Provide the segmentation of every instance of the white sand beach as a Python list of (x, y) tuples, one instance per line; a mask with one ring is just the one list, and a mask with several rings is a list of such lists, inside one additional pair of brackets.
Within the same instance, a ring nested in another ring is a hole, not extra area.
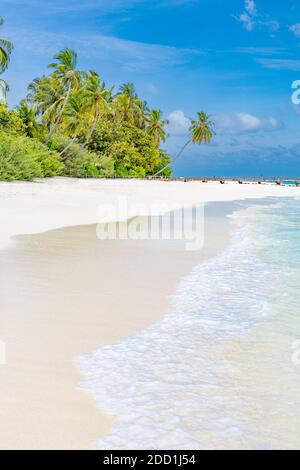
[[(225, 216), (229, 209), (225, 205), (218, 215), (208, 217), (205, 228), (205, 243), (202, 251), (195, 253), (185, 251), (181, 243), (155, 244), (150, 242), (116, 241), (98, 242), (94, 225), (98, 222), (97, 210), (101, 204), (117, 205), (120, 197), (127, 198), (130, 206), (139, 203), (149, 208), (153, 205), (167, 204), (181, 207), (212, 202), (225, 202), (276, 197), (298, 197), (300, 189), (269, 184), (254, 184), (220, 183), (105, 180), (79, 180), (58, 178), (35, 182), (0, 183), (0, 257), (0, 320), (1, 340), (6, 343), (7, 363), (0, 367), (0, 401), (1, 405), (0, 444), (1, 449), (75, 449), (94, 448), (96, 439), (109, 431), (114, 418), (98, 411), (91, 396), (77, 387), (82, 378), (73, 361), (77, 355), (101, 346), (114, 343), (156, 322), (168, 311), (169, 301), (182, 277), (188, 274), (195, 265), (219, 252), (228, 244), (231, 226)], [(113, 210), (109, 219), (114, 219)]]
[[(29, 182), (16, 182), (10, 183), (0, 182), (0, 222), (1, 226), (0, 241), (0, 247), (6, 246), (12, 236), (17, 235), (39, 233), (63, 227), (92, 224), (99, 222), (98, 208), (100, 204), (117, 205), (120, 198), (127, 198), (129, 205), (142, 204), (147, 208), (152, 205), (173, 204), (176, 208), (209, 202), (251, 199), (258, 199), (266, 197), (291, 197), (299, 195), (299, 188), (278, 186), (273, 184), (262, 184), (250, 183), (241, 185), (236, 182), (228, 182), (222, 186), (219, 182), (173, 182), (134, 180), (98, 180), (62, 178), (54, 178)], [(113, 212), (110, 219), (114, 220)], [(130, 215), (135, 216), (134, 212)]]

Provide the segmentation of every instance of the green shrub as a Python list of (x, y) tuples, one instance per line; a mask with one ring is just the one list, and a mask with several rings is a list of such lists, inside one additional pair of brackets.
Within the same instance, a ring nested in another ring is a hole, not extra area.
[(54, 151), (57, 151), (55, 152), (60, 153), (67, 147), (71, 140), (69, 137), (63, 134), (59, 133), (55, 133), (51, 138), (50, 142), (48, 144), (49, 148)]
[(114, 175), (114, 164), (113, 159), (108, 156), (102, 156), (98, 154), (90, 152), (85, 149), (79, 150), (81, 151), (76, 150), (73, 154), (69, 154), (67, 158), (64, 163), (64, 174), (67, 176), (82, 178), (110, 177)]
[[(50, 144), (50, 148), (62, 154), (61, 157), (64, 165), (63, 174), (67, 176), (82, 178), (111, 177), (114, 175), (114, 160), (108, 155), (92, 152), (85, 148), (81, 148), (81, 144), (74, 143), (68, 147), (71, 142), (70, 138), (62, 134), (55, 134), (52, 138)], [(63, 154), (62, 152), (67, 148), (67, 149)]]
[(35, 108), (30, 106), (23, 99), (19, 105), (17, 109), (17, 113), (23, 124), (24, 132), (28, 137), (36, 138), (41, 141), (45, 141), (47, 137), (47, 128), (40, 122), (38, 120)]
[[(160, 150), (160, 161), (159, 163), (154, 170), (153, 174), (155, 174), (158, 172), (167, 165), (170, 164), (171, 160), (171, 159), (170, 155), (166, 153), (162, 150)], [(164, 171), (160, 173), (160, 177), (161, 176), (169, 178), (172, 176), (172, 169), (171, 167), (167, 167)]]
[(119, 177), (144, 177), (155, 173), (156, 168), (161, 168), (166, 164), (169, 157), (162, 153), (156, 146), (152, 138), (144, 131), (126, 122), (119, 126), (104, 118), (99, 123), (95, 131), (89, 144), (89, 150), (112, 157), (115, 163), (115, 175)]
[(24, 136), (12, 135), (0, 131), (0, 180), (12, 181), (13, 180), (30, 180), (34, 178), (56, 176), (62, 173), (62, 165), (59, 155), (53, 151), (49, 151), (43, 144), (33, 139)]
[(118, 131), (118, 126), (107, 118), (102, 118), (97, 125), (92, 137), (89, 143), (88, 147), (92, 152), (96, 152), (102, 154), (106, 153), (109, 148), (112, 144), (120, 139)]
[(0, 104), (0, 130), (4, 130), (7, 132), (18, 134), (21, 134), (25, 132), (25, 126), (22, 121), (17, 112), (13, 110), (13, 111), (8, 110), (8, 108), (6, 104)]
[(144, 168), (140, 165), (141, 156), (135, 146), (128, 143), (124, 141), (120, 142), (116, 142), (115, 144), (111, 145), (108, 151), (109, 156), (113, 158), (115, 170), (115, 176), (120, 177), (145, 177), (146, 172)]

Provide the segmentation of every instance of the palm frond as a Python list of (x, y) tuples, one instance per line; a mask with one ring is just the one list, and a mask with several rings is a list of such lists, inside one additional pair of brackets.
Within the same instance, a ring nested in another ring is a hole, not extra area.
[[(13, 43), (7, 39), (3, 38), (0, 38), (0, 73), (7, 69), (12, 51), (13, 49)], [(3, 18), (1, 16), (0, 18), (0, 26), (2, 26), (4, 22)]]
[(6, 97), (9, 90), (9, 86), (5, 80), (0, 78), (0, 94), (2, 95), (2, 99), (5, 99), (6, 101)]

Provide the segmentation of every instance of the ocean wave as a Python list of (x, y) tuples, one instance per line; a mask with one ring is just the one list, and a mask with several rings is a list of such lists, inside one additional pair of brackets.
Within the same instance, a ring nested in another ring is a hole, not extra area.
[(182, 281), (174, 298), (171, 312), (159, 323), (112, 346), (107, 346), (80, 356), (77, 361), (80, 368), (88, 378), (81, 383), (82, 388), (92, 391), (96, 399), (98, 407), (117, 416), (110, 434), (98, 440), (98, 449), (173, 449), (230, 448), (234, 442), (235, 447), (242, 447), (247, 435), (254, 432), (247, 416), (251, 401), (246, 384), (241, 379), (240, 365), (235, 356), (241, 341), (259, 323), (265, 321), (268, 315), (268, 306), (272, 296), (272, 274), (268, 266), (259, 259), (250, 237), (246, 209), (234, 216), (236, 226), (231, 245), (219, 255), (198, 266)]

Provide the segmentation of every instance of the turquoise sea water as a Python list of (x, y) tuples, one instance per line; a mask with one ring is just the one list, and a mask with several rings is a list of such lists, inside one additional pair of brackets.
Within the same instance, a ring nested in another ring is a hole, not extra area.
[(290, 186), (297, 186), (295, 185), (300, 184), (295, 181), (284, 181), (282, 184)]
[(98, 440), (98, 448), (197, 449), (257, 449), (300, 448), (300, 200), (292, 199), (281, 200), (277, 199), (243, 209), (230, 216), (235, 227), (231, 245), (216, 257), (200, 265), (181, 283), (174, 299), (172, 311), (159, 323), (113, 346), (108, 346), (82, 356), (77, 361), (89, 378), (81, 385), (94, 393), (98, 406), (118, 416), (111, 433)]

